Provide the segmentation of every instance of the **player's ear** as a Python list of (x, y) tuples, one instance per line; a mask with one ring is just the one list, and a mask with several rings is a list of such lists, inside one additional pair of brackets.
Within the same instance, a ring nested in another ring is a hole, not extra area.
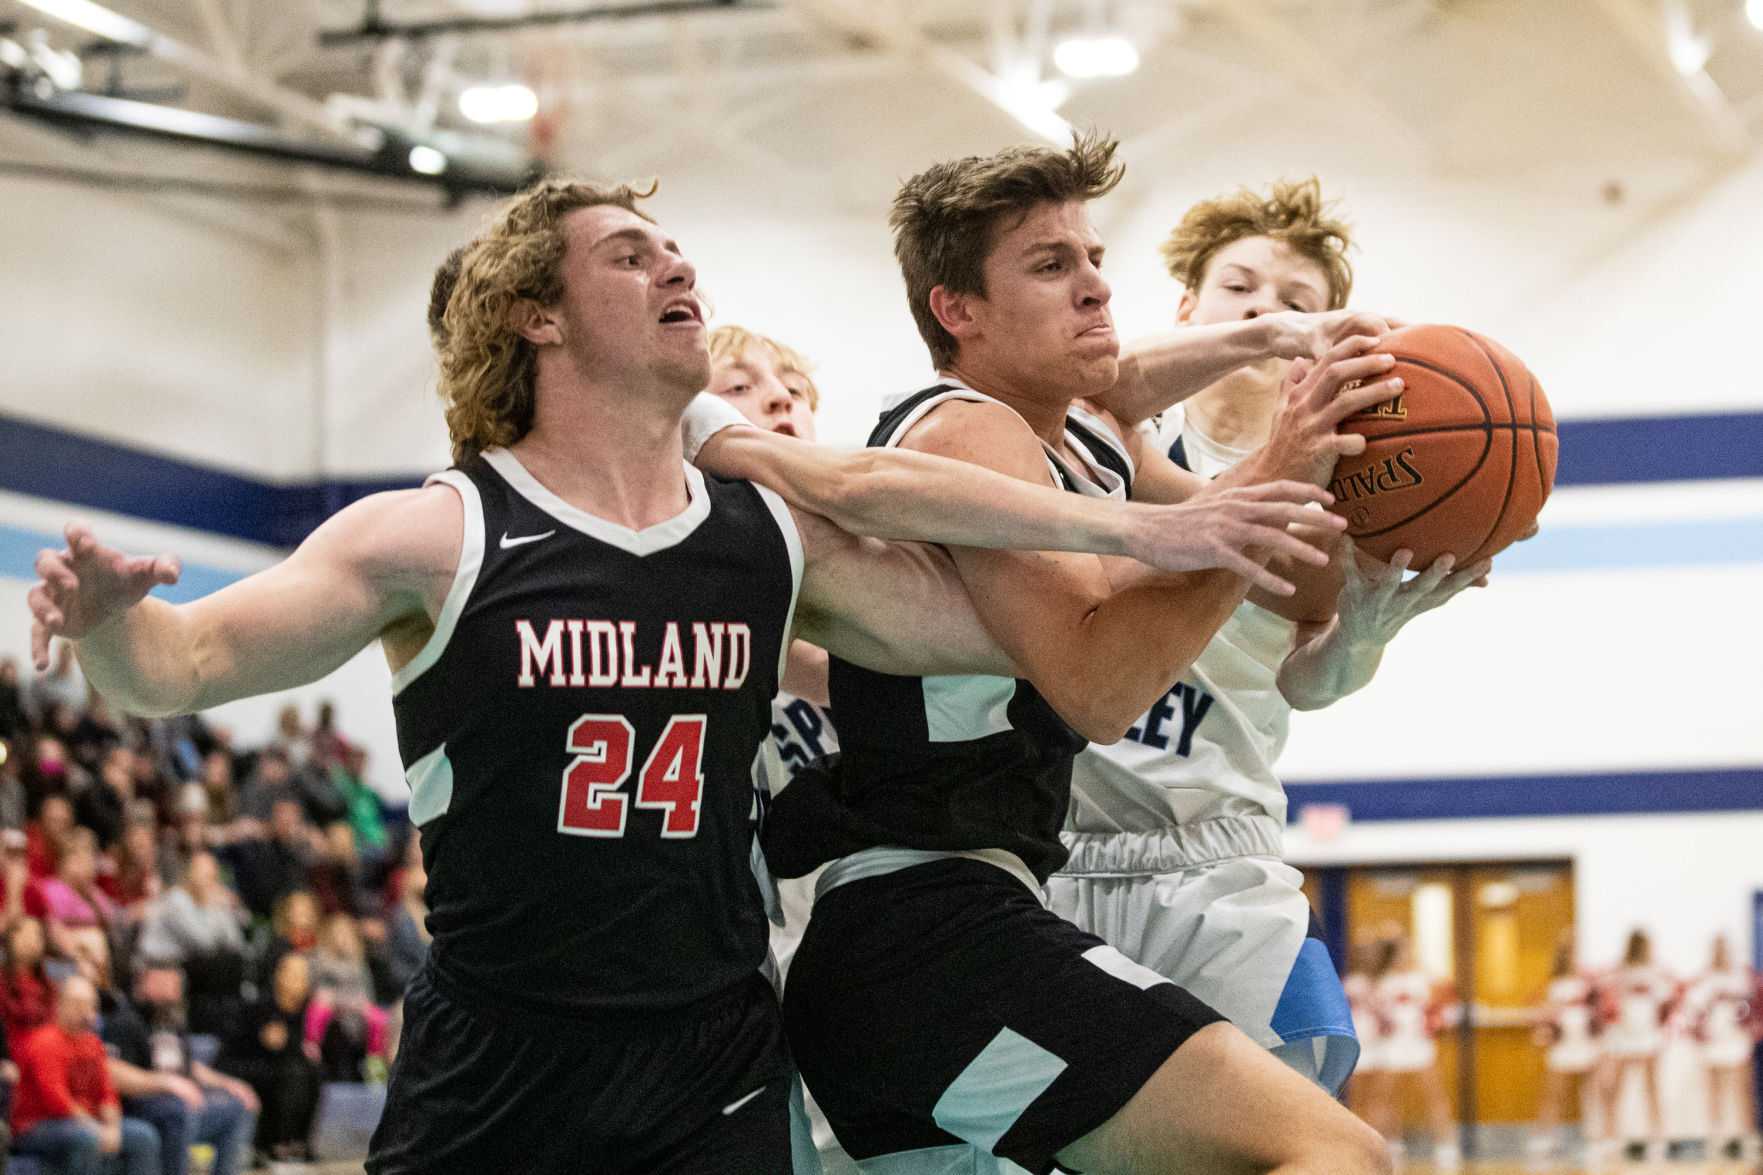
[(931, 290), (928, 299), (930, 309), (944, 329), (958, 341), (964, 341), (977, 334), (977, 324), (973, 315), (973, 295), (951, 292), (946, 286), (938, 285)]
[(562, 327), (557, 314), (530, 298), (521, 298), (516, 301), (510, 310), (510, 320), (515, 331), (528, 341), (538, 345), (560, 345), (563, 341)]
[(1188, 325), (1197, 306), (1197, 298), (1191, 288), (1184, 288), (1176, 312), (1175, 321), (1177, 325)]

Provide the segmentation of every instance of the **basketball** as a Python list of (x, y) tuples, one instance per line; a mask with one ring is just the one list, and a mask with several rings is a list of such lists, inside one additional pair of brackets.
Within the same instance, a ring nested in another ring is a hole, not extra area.
[(1494, 341), (1459, 327), (1423, 323), (1386, 334), (1379, 348), (1397, 357), (1394, 374), (1405, 382), (1401, 395), (1346, 420), (1340, 427), (1368, 438), (1363, 454), (1341, 458), (1329, 488), (1337, 500), (1331, 509), (1348, 520), (1347, 532), (1363, 552), (1386, 562), (1403, 547), (1415, 552), (1411, 567), (1423, 569), (1444, 553), (1454, 554), (1458, 566), (1495, 554), (1514, 542), (1534, 521), (1552, 489), (1559, 447), (1552, 411), (1535, 377), (1515, 355)]

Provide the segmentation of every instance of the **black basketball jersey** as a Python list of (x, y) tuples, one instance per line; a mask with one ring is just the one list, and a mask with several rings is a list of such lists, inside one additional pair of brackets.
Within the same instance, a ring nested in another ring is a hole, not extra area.
[(578, 511), (545, 489), (505, 450), (492, 450), (434, 478), (453, 484), (465, 501), (465, 541), (459, 570), (429, 643), (394, 679), (396, 728), (427, 870), (433, 966), (469, 991), (546, 1008), (592, 1011), (678, 1007), (752, 975), (766, 956), (767, 927), (759, 887), (751, 867), (758, 807), (750, 771), (769, 722), (802, 563), (799, 535), (779, 498), (745, 482), (723, 481), (684, 467), (692, 502), (680, 516), (637, 532)]
[[(803, 773), (776, 798), (768, 823), (766, 849), (774, 869), (787, 876), (861, 849), (885, 845), (934, 850), (1007, 849), (1043, 881), (1067, 859), (1058, 834), (1065, 823), (1073, 758), (1086, 745), (1027, 680), (982, 676), (906, 677), (877, 672), (831, 657), (828, 684), (841, 747), (835, 764)], [(1074, 469), (1055, 451), (1046, 452), (1051, 475), (1070, 492), (1123, 498), (1130, 492), (1132, 461), (1095, 418), (1073, 408), (1067, 419), (1066, 437), (1085, 458), (1085, 470)], [(949, 399), (990, 399), (959, 385), (939, 384), (904, 399), (884, 413), (868, 444), (891, 446), (928, 412)]]

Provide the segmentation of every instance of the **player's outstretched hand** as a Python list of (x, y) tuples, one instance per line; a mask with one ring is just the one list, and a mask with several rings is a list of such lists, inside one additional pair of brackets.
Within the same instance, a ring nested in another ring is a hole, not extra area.
[(1401, 320), (1366, 311), (1349, 308), (1315, 313), (1288, 311), (1263, 316), (1274, 332), (1271, 342), (1272, 353), (1277, 357), (1290, 360), (1301, 358), (1323, 360), (1336, 344), (1356, 336), (1379, 337), (1405, 324)]
[(1220, 568), (1250, 577), (1256, 586), (1284, 597), (1295, 593), (1294, 585), (1261, 565), (1270, 552), (1323, 567), (1329, 555), (1289, 529), (1294, 525), (1327, 532), (1343, 531), (1346, 520), (1310, 506), (1332, 504), (1332, 495), (1312, 484), (1293, 481), (1277, 481), (1245, 486), (1229, 487), (1212, 484), (1179, 505), (1143, 507), (1150, 521), (1136, 531), (1135, 559), (1164, 571), (1184, 571)]
[(155, 586), (177, 583), (181, 567), (175, 556), (133, 557), (98, 543), (87, 525), (76, 522), (65, 527), (67, 547), (60, 551), (41, 550), (34, 566), (40, 578), (26, 596), (33, 616), (31, 640), (33, 660), (39, 672), (49, 668), (49, 647), (52, 636), (80, 639), (142, 599)]
[(1357, 334), (1332, 346), (1321, 361), (1294, 360), (1282, 387), (1282, 399), (1261, 457), (1272, 476), (1326, 484), (1339, 457), (1363, 452), (1366, 438), (1354, 433), (1337, 433), (1337, 427), (1344, 419), (1396, 396), (1405, 386), (1400, 378), (1389, 375), (1396, 363), (1392, 355), (1373, 352), (1377, 339)]
[(1414, 553), (1405, 549), (1396, 551), (1388, 564), (1358, 552), (1348, 536), (1341, 539), (1344, 580), (1336, 603), (1343, 635), (1354, 643), (1385, 645), (1414, 617), (1439, 607), (1469, 587), (1483, 584), (1492, 562), (1485, 558), (1457, 570), (1451, 554), (1441, 556), (1414, 578), (1404, 579)]

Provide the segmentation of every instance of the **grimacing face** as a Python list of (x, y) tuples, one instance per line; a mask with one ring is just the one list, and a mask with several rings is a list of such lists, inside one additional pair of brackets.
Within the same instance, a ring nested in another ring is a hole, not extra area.
[(708, 390), (726, 400), (750, 422), (760, 428), (812, 441), (816, 439), (814, 419), (808, 396), (806, 378), (799, 372), (778, 366), (763, 349), (753, 348), (746, 352), (717, 364), (713, 369)]
[(1013, 386), (1052, 397), (1074, 398), (1102, 393), (1117, 378), (1119, 345), (1109, 307), (1112, 292), (1100, 271), (1104, 248), (1081, 200), (1037, 205), (1016, 221), (1007, 220), (998, 226), (984, 267), (986, 296), (958, 296), (971, 322), (967, 330), (954, 332), (962, 345), (959, 367), (981, 364)]
[(556, 310), (564, 330), (561, 341), (580, 370), (602, 380), (655, 379), (687, 395), (703, 389), (710, 375), (702, 308), (695, 293), (696, 272), (660, 227), (617, 205), (598, 205), (570, 212), (563, 226), (568, 244), (562, 263), (563, 296)]

